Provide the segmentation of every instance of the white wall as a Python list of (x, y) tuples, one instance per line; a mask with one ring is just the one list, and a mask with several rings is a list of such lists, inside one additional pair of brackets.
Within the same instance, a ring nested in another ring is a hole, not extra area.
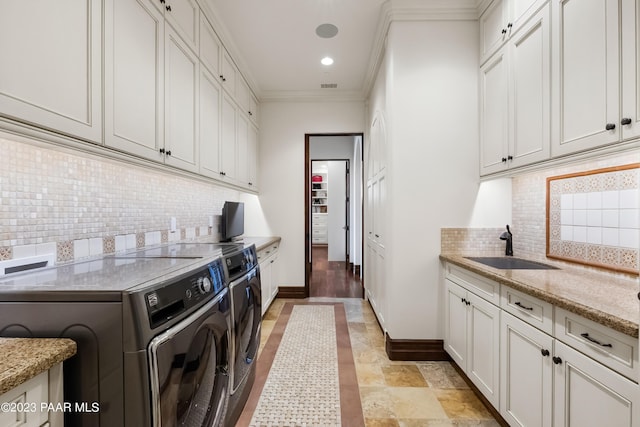
[(386, 78), (383, 95), (373, 96), (376, 105), (386, 97), (388, 125), (387, 158), (387, 270), (385, 281), (387, 288), (387, 329), (392, 339), (428, 339), (441, 338), (440, 286), (439, 277), (440, 229), (444, 227), (467, 226), (470, 222), (478, 189), (478, 48), (477, 44), (478, 28), (476, 21), (447, 21), (392, 22), (388, 36)]
[(304, 203), (305, 133), (363, 133), (365, 126), (365, 102), (357, 101), (330, 102), (320, 100), (315, 102), (261, 102), (259, 155), (260, 181), (260, 203), (269, 224), (271, 233), (282, 237), (279, 259), (280, 265), (277, 281), (278, 286), (304, 286), (304, 249), (305, 245), (304, 226)]

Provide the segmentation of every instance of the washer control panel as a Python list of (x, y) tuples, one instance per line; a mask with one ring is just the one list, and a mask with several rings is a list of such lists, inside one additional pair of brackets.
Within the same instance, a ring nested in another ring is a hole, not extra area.
[(225, 288), (222, 260), (218, 258), (206, 266), (197, 271), (178, 278), (168, 283), (163, 284), (156, 289), (148, 292), (144, 295), (149, 320), (151, 328), (155, 328), (175, 318), (186, 311), (212, 298)]
[(229, 282), (236, 278), (245, 274), (257, 266), (257, 257), (254, 244), (235, 253), (224, 256), (227, 279)]

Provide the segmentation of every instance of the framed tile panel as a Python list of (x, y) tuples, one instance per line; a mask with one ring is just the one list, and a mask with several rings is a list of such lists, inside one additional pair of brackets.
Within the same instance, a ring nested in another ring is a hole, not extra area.
[(637, 275), (639, 271), (640, 233), (640, 163), (632, 164), (547, 178), (546, 224), (547, 242), (547, 257), (629, 273)]

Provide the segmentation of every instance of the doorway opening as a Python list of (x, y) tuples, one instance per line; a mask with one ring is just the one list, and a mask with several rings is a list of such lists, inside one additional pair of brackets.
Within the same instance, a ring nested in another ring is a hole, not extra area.
[(363, 225), (362, 217), (363, 193), (362, 165), (363, 161), (362, 148), (363, 134), (305, 134), (305, 292), (306, 296), (349, 297), (364, 298), (361, 274), (363, 243), (362, 237)]

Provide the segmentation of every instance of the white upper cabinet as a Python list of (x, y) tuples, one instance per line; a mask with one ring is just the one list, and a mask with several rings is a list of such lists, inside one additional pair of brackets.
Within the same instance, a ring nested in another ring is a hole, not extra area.
[(258, 101), (252, 94), (250, 97), (248, 114), (249, 114), (250, 119), (254, 124), (258, 125), (259, 112), (258, 109)]
[(98, 143), (102, 141), (101, 74), (102, 5), (100, 0), (77, 0), (43, 1), (3, 0), (0, 16), (0, 57), (3, 64), (0, 68), (0, 115), (21, 121), (28, 122), (86, 140)]
[(255, 126), (251, 125), (249, 127), (248, 169), (248, 185), (250, 189), (257, 191), (258, 189), (258, 163), (259, 151), (258, 134), (258, 130)]
[(105, 62), (112, 65), (105, 68), (105, 145), (160, 162), (163, 158), (159, 150), (164, 146), (164, 20), (161, 12), (147, 0), (122, 1), (118, 0), (106, 0), (105, 5)]
[(218, 80), (221, 73), (220, 63), (223, 47), (212, 26), (206, 18), (204, 14), (200, 14), (200, 52), (199, 56), (202, 63)]
[(236, 84), (238, 71), (232, 59), (226, 50), (223, 50), (222, 60), (221, 65), (221, 73), (220, 78), (222, 83), (222, 87), (233, 97), (237, 96), (236, 95)]
[[(617, 142), (621, 139), (620, 130), (621, 126), (620, 101), (621, 92), (620, 75), (620, 13), (618, 1), (587, 0), (554, 0), (555, 33), (554, 54), (554, 79), (557, 83), (558, 92), (553, 96), (557, 106), (558, 128), (556, 134), (558, 138), (554, 143), (552, 149), (552, 155), (562, 155)], [(628, 40), (635, 45), (635, 36)], [(637, 98), (636, 93), (629, 95)], [(637, 62), (637, 55), (632, 59)]]
[(637, 1), (631, 0), (623, 0), (621, 14), (622, 22), (622, 106), (621, 117), (622, 139), (625, 140), (640, 136), (640, 84), (639, 80), (640, 66), (640, 6)]
[(480, 45), (481, 65), (485, 62), (514, 34), (545, 4), (547, 0), (493, 0), (480, 16)]
[(234, 102), (228, 95), (223, 93), (221, 105), (221, 150), (220, 178), (225, 181), (235, 182), (237, 175), (237, 149), (236, 138), (237, 108)]
[(220, 149), (221, 151), (220, 142), (221, 133), (220, 122), (221, 109), (220, 107), (222, 92), (217, 79), (205, 67), (201, 67), (200, 71), (199, 116), (199, 121), (200, 173), (215, 178), (220, 178)]
[(197, 109), (198, 105), (198, 92), (199, 60), (177, 33), (170, 28), (166, 28), (165, 41), (165, 139), (164, 146), (165, 162), (170, 165), (193, 171), (197, 170), (198, 148), (197, 143), (198, 121)]
[(548, 159), (550, 154), (550, 34), (549, 11), (548, 6), (541, 10), (512, 36), (508, 43), (481, 67), (480, 76), (481, 106), (480, 105), (481, 174), (487, 174)]
[(183, 40), (194, 52), (198, 53), (199, 35), (198, 27), (200, 11), (199, 7), (195, 0), (152, 0), (165, 9), (165, 17), (167, 21), (180, 36)]

